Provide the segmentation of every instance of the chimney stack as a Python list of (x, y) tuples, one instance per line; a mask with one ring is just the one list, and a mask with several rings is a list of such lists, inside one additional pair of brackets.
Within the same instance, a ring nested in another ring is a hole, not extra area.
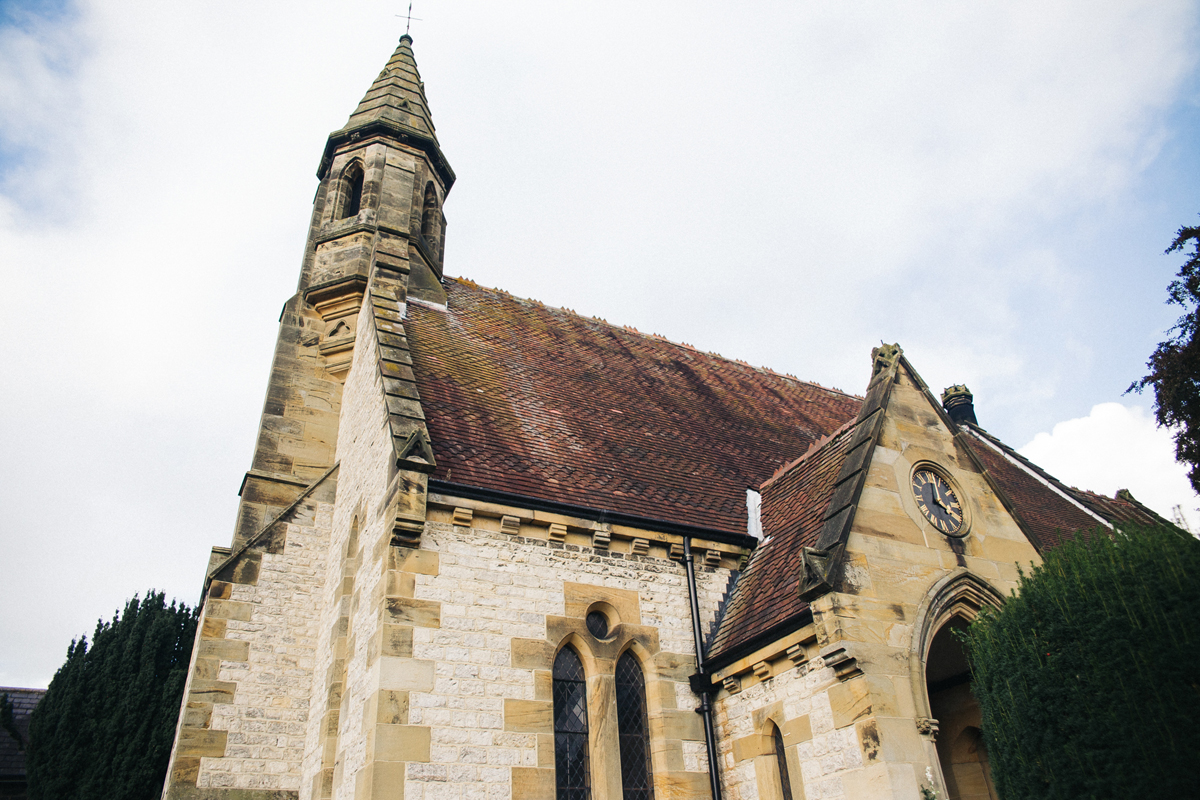
[(942, 405), (949, 416), (957, 425), (965, 422), (978, 425), (973, 405), (973, 395), (965, 385), (953, 385), (944, 390), (942, 396)]

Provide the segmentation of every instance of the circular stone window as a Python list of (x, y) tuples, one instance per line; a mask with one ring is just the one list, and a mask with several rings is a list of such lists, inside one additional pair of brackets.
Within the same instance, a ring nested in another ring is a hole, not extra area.
[(597, 639), (605, 639), (609, 634), (609, 626), (607, 616), (599, 611), (590, 611), (586, 617), (586, 625), (589, 632)]

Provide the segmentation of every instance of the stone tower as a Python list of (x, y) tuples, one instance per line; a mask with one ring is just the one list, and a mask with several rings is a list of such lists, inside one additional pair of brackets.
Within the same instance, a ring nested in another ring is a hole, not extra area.
[(412, 39), (406, 35), (345, 125), (329, 136), (317, 173), (319, 180), (297, 292), (284, 308), (256, 449), (243, 485), (234, 548), (242, 545), (295, 499), (298, 492), (334, 465), (342, 385), (353, 358), (359, 309), (374, 265), (394, 287), (401, 308), (409, 295), (445, 303), (440, 283), (446, 222), (441, 209), (455, 176), (440, 148), (411, 47)]
[[(386, 381), (385, 417), (398, 457), (386, 460), (392, 481), (390, 536), (416, 542), (424, 524), (425, 475), (435, 464), (408, 359), (401, 320), (410, 297), (444, 306), (447, 297), (441, 284), (446, 220), (441, 208), (456, 176), (440, 148), (409, 36), (404, 37), (347, 122), (329, 136), (316, 174), (319, 180), (296, 294), (285, 303), (253, 460), (241, 484), (238, 517), (231, 548), (214, 547), (208, 570), (203, 628), (196, 649), (165, 792), (166, 797), (210, 796), (228, 789), (289, 788), (279, 796), (295, 797), (306, 740), (315, 735), (319, 752), (310, 796), (330, 797), (337, 744), (337, 701), (345, 681), (346, 615), (338, 602), (353, 583), (350, 567), (360, 555), (329, 559), (328, 543), (337, 489), (341, 415), (357, 411), (344, 406), (344, 386), (357, 352), (365, 346), (375, 382)], [(318, 683), (328, 707), (318, 725), (332, 736), (313, 734), (308, 705), (318, 638), (328, 654), (338, 651)], [(328, 605), (317, 598), (327, 581), (326, 569), (349, 573)], [(314, 626), (331, 616), (338, 633), (320, 638)], [(275, 776), (244, 781), (247, 764)], [(264, 659), (255, 657), (253, 644), (278, 643)], [(260, 620), (253, 642), (244, 628)], [(371, 326), (365, 345), (360, 326)]]

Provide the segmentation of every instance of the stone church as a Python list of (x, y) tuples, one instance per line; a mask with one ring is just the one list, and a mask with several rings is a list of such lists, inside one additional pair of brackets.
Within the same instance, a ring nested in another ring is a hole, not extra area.
[(967, 387), (950, 387), (937, 398), (896, 345), (864, 353), (861, 398), (449, 276), (444, 271), (445, 201), (456, 177), (440, 146), (407, 34), (346, 123), (327, 140), (297, 291), (284, 306), (253, 460), (241, 484), (239, 513), (231, 546), (214, 548), (205, 575), (200, 625), (164, 793), (166, 800), (437, 800), (918, 799), (924, 786), (961, 800), (995, 797), (963, 654), (950, 632), (1011, 593), (1018, 571), (1069, 531), (1160, 519), (1124, 492), (1111, 499), (1065, 486), (978, 426)]

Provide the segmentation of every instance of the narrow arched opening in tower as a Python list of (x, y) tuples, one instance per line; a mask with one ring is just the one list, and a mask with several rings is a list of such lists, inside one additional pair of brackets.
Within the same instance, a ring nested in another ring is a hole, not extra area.
[(429, 245), (432, 252), (438, 252), (438, 241), (440, 229), (440, 223), (437, 193), (432, 182), (428, 182), (425, 187), (422, 208), (422, 235)]
[(936, 747), (949, 800), (998, 800), (992, 780), (988, 756), (981, 732), (982, 722), (980, 707), (971, 690), (969, 662), (961, 644), (952, 632), (967, 628), (968, 621), (956, 615), (942, 627), (932, 640), (926, 664), (926, 678), (931, 715), (939, 722)]
[(354, 162), (345, 169), (342, 176), (340, 191), (340, 206), (338, 219), (355, 218), (360, 212), (364, 185), (364, 172), (359, 162)]

